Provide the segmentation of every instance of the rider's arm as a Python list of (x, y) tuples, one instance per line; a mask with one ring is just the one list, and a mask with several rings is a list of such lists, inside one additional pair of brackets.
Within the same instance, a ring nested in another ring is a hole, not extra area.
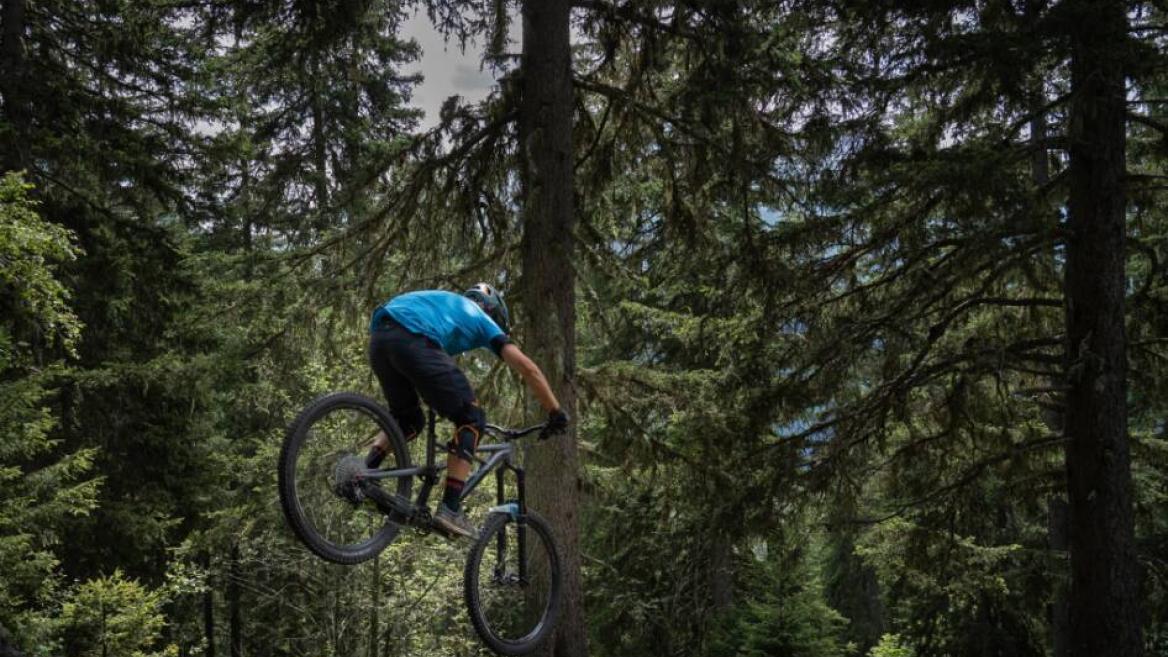
[(500, 356), (509, 367), (521, 376), (540, 402), (546, 412), (557, 411), (561, 407), (541, 369), (514, 344), (508, 343), (501, 348)]

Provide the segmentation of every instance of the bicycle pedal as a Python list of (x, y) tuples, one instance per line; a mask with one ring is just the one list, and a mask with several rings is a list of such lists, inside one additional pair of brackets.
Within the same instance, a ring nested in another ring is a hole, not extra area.
[(447, 530), (439, 525), (435, 524), (431, 524), (430, 528), (428, 533), (436, 534), (451, 543), (460, 543), (464, 541), (475, 542), (476, 538), (467, 536), (451, 531)]

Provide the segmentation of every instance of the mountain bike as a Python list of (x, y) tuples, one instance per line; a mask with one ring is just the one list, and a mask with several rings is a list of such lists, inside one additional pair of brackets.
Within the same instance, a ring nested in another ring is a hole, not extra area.
[[(353, 565), (375, 557), (408, 526), (424, 535), (437, 530), (428, 507), (429, 496), (445, 465), (436, 465), (435, 413), (429, 410), (424, 465), (412, 465), (407, 442), (390, 414), (375, 401), (358, 393), (342, 392), (323, 396), (306, 407), (289, 426), (279, 459), (279, 492), (283, 510), (296, 536), (315, 554), (334, 563)], [(517, 439), (546, 430), (546, 423), (512, 430), (488, 424), (473, 457), (476, 467), (461, 492), (464, 499), (493, 471), (496, 483), (496, 500), (470, 549), (464, 571), (464, 599), (474, 628), (489, 648), (503, 655), (521, 655), (533, 651), (554, 631), (560, 613), (562, 585), (560, 552), (547, 521), (526, 506), (524, 470), (515, 462)], [(379, 468), (366, 467), (365, 452), (378, 431), (389, 437), (389, 448)], [(514, 474), (516, 497), (507, 500), (506, 472)], [(415, 500), (409, 497), (416, 479), (421, 483)]]

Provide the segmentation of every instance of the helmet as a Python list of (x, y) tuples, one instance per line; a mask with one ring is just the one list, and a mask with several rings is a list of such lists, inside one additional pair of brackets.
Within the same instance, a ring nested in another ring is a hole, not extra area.
[(509, 321), (509, 312), (501, 294), (497, 288), (486, 283), (478, 283), (464, 292), (465, 296), (481, 304), (484, 310), (505, 334), (510, 332)]

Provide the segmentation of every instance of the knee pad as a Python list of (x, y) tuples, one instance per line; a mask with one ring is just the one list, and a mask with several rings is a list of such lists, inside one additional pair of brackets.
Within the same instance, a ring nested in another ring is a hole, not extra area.
[(467, 407), (458, 419), (459, 424), (456, 429), (454, 437), (447, 445), (448, 452), (454, 454), (468, 461), (473, 461), (475, 450), (485, 424), (485, 414), (475, 404), (468, 404)]
[(447, 451), (467, 461), (473, 461), (474, 457), (474, 451), (480, 438), (480, 430), (476, 425), (461, 425), (456, 428), (454, 438), (447, 443)]

